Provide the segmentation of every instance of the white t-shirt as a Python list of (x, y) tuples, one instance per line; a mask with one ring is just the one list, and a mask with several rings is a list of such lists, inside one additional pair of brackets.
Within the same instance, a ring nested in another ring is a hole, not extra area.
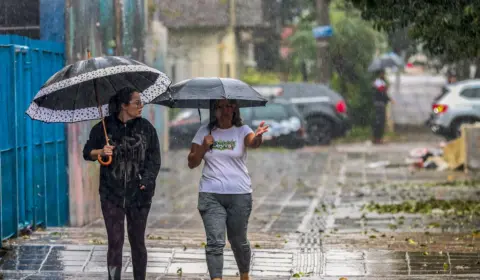
[[(214, 142), (212, 150), (207, 151), (204, 157), (205, 164), (202, 172), (202, 176), (200, 182), (200, 192), (216, 193), (221, 194), (244, 194), (252, 192), (251, 181), (246, 165), (247, 152), (245, 145), (245, 138), (249, 133), (253, 133), (252, 129), (247, 124), (240, 127), (234, 126), (228, 129), (222, 129), (216, 128), (212, 130), (211, 134), (214, 139)], [(207, 125), (203, 125), (198, 130), (192, 142), (199, 145), (202, 145), (204, 137), (210, 133)]]

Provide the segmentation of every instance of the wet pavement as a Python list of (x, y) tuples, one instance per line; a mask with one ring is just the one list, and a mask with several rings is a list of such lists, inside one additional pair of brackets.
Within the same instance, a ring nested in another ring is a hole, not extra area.
[[(480, 276), (480, 253), (453, 253), (447, 252), (426, 254), (419, 252), (403, 252), (383, 250), (343, 250), (333, 249), (323, 252), (319, 250), (268, 250), (254, 249), (252, 255), (251, 275), (257, 279), (268, 277), (308, 277), (333, 276), (337, 277), (366, 276), (372, 277), (383, 276), (390, 276), (393, 280), (397, 276), (416, 276), (427, 275), (434, 276), (463, 275)], [(2, 263), (2, 270), (4, 279), (18, 279), (22, 277), (26, 279), (83, 279), (87, 277), (91, 279), (101, 279), (106, 276), (105, 272), (106, 246), (87, 246), (83, 245), (53, 246), (36, 245), (17, 247), (9, 253), (10, 257)], [(196, 275), (201, 278), (208, 278), (204, 251), (200, 249), (175, 249), (149, 248), (149, 259), (147, 271), (152, 279), (161, 279), (166, 276)], [(228, 249), (225, 255), (224, 276), (229, 277), (238, 276), (233, 255)], [(129, 250), (124, 251), (124, 275), (130, 278), (132, 269)]]
[[(249, 228), (249, 238), (254, 249), (251, 273), (255, 279), (280, 279), (284, 278), (337, 279), (344, 277), (350, 279), (479, 279), (480, 275), (480, 224), (480, 189), (474, 185), (430, 183), (465, 178), (462, 173), (429, 171), (414, 172), (402, 163), (410, 149), (425, 145), (404, 143), (372, 147), (362, 144), (343, 145), (335, 148), (311, 147), (296, 151), (273, 149), (250, 152), (248, 164), (254, 187), (254, 205)], [(184, 279), (208, 279), (203, 248), (205, 240), (202, 223), (196, 210), (197, 186), (201, 171), (186, 168), (186, 151), (179, 151), (168, 155), (170, 173), (161, 173), (162, 185), (158, 187), (148, 223), (147, 242), (149, 249), (149, 279), (177, 279), (180, 275)], [(102, 219), (84, 228), (48, 228), (5, 245), (11, 249), (0, 254), (0, 279), (74, 279), (105, 279), (106, 236)], [(231, 250), (226, 246), (225, 276), (236, 277), (236, 269)], [(128, 241), (124, 253), (124, 279), (132, 279)], [(399, 164), (396, 168), (367, 168), (369, 163), (385, 160)], [(409, 201), (426, 201), (422, 207), (416, 204), (413, 208), (408, 205)], [(456, 199), (458, 203), (444, 203)]]

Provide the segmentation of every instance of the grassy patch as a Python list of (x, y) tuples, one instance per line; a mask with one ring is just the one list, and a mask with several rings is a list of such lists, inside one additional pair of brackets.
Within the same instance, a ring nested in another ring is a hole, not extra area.
[(435, 187), (464, 186), (473, 187), (480, 186), (480, 180), (478, 179), (472, 179), (470, 180), (454, 180), (450, 181), (432, 182), (428, 182), (424, 184), (420, 184), (418, 185), (429, 187)]
[(376, 212), (380, 214), (389, 213), (393, 214), (400, 213), (431, 214), (433, 209), (438, 209), (443, 210), (446, 216), (468, 216), (472, 215), (475, 216), (480, 215), (480, 205), (479, 201), (469, 200), (439, 200), (431, 199), (424, 201), (408, 201), (398, 204), (380, 204), (372, 202), (363, 206), (361, 211), (366, 210), (372, 212)]
[(453, 180), (433, 181), (429, 181), (419, 182), (421, 181), (413, 182), (398, 182), (386, 184), (387, 183), (381, 181), (377, 182), (363, 183), (357, 185), (359, 186), (365, 186), (374, 188), (375, 187), (384, 187), (386, 186), (394, 188), (397, 187), (457, 187), (455, 186), (462, 187), (475, 187), (480, 186), (480, 179), (461, 179), (457, 180)]
[[(373, 135), (370, 127), (366, 127), (354, 126), (347, 134), (345, 137), (337, 139), (333, 142), (340, 144), (345, 143), (364, 142), (370, 140), (372, 140), (372, 135)], [(400, 135), (393, 132), (386, 132), (384, 136), (384, 141), (390, 142), (391, 141), (398, 141), (406, 139), (406, 138)]]

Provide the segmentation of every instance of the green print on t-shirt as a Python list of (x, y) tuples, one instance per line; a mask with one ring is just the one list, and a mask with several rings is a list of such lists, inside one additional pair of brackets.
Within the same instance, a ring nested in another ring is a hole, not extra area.
[(220, 140), (218, 141), (214, 141), (213, 148), (213, 149), (220, 150), (234, 150), (236, 146), (236, 141), (232, 140), (230, 141), (226, 141)]

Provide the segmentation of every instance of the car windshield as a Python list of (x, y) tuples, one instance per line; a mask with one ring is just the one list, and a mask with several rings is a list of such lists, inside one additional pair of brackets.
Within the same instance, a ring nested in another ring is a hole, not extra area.
[[(174, 117), (173, 121), (176, 122), (191, 119), (199, 119), (199, 116), (198, 109), (186, 109), (181, 111)], [(202, 120), (203, 121), (204, 119), (208, 119), (209, 115), (209, 110), (205, 109), (200, 109)]]
[(255, 107), (254, 110), (255, 117), (256, 119), (269, 120), (281, 120), (288, 119), (288, 114), (283, 105), (279, 104), (270, 104), (265, 107)]

